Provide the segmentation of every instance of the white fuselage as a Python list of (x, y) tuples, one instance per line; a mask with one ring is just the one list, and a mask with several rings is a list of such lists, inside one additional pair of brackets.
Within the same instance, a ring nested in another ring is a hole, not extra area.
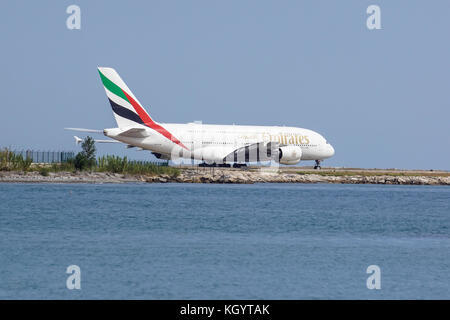
[(122, 128), (104, 129), (104, 134), (109, 137), (135, 147), (139, 147), (162, 155), (167, 159), (173, 159), (175, 155), (180, 158), (185, 158), (221, 163), (227, 154), (231, 153), (238, 148), (261, 142), (277, 142), (281, 146), (293, 146), (301, 148), (301, 160), (321, 160), (334, 156), (334, 149), (322, 135), (311, 130), (293, 127), (263, 126), (221, 125), (213, 125), (194, 123), (183, 124), (165, 123), (159, 123), (163, 127), (177, 137), (186, 148), (181, 147), (158, 132), (143, 125), (137, 125), (146, 129), (145, 133), (131, 137), (127, 135), (121, 137), (120, 133), (128, 129)]

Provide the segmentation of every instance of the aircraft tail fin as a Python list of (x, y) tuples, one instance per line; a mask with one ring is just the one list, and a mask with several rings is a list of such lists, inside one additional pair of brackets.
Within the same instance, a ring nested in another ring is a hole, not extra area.
[(112, 68), (98, 67), (99, 74), (105, 89), (106, 94), (111, 105), (114, 116), (117, 123), (118, 127), (125, 127), (132, 126), (137, 124), (146, 125), (154, 123), (154, 122), (147, 112), (142, 106), (134, 95), (116, 71)]

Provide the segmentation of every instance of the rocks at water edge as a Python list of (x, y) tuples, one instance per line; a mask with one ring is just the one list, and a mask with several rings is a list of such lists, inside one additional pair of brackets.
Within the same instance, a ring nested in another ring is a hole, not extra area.
[(54, 173), (50, 172), (46, 177), (37, 172), (0, 172), (0, 182), (47, 183), (128, 183), (132, 182), (163, 183), (173, 182), (180, 183), (224, 183), (231, 184), (235, 183), (240, 184), (263, 183), (325, 183), (360, 184), (380, 184), (403, 185), (450, 185), (450, 176), (430, 176), (412, 175), (408, 176), (398, 175), (347, 175), (325, 175), (310, 173), (282, 172), (271, 170), (239, 170), (215, 168), (216, 169), (180, 169), (180, 173), (177, 177), (164, 174), (153, 176), (128, 175), (100, 172), (60, 172)]

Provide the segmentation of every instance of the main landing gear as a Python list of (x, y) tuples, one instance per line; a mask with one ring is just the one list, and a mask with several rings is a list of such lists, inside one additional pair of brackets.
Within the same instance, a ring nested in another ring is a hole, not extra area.
[(222, 163), (217, 164), (215, 163), (209, 164), (204, 162), (197, 165), (200, 167), (223, 167), (228, 168), (232, 166), (230, 164)]
[(322, 160), (315, 160), (315, 164), (314, 169), (321, 169), (321, 168), (320, 164)]
[[(225, 163), (221, 163), (217, 164), (215, 163), (209, 164), (205, 162), (198, 164), (198, 167), (215, 167), (230, 168), (231, 166), (230, 164)], [(246, 168), (247, 166), (247, 164), (243, 163), (234, 163), (232, 166), (234, 168)]]

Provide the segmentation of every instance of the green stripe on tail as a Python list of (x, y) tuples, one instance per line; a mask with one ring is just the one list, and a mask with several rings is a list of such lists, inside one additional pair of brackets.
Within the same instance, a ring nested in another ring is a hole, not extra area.
[(100, 70), (98, 70), (99, 73), (103, 84), (109, 91), (120, 97), (126, 101), (130, 102), (127, 98), (122, 89), (111, 81), (105, 76), (104, 76)]

